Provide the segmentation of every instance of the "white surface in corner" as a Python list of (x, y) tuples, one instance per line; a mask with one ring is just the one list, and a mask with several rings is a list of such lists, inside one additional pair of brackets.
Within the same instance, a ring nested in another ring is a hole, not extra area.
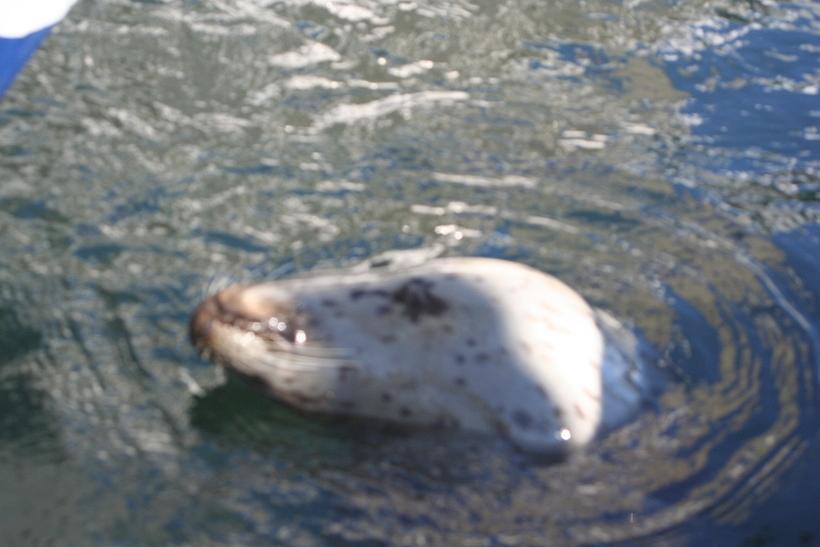
[(0, 38), (21, 38), (31, 33), (53, 25), (64, 17), (76, 0), (0, 0)]

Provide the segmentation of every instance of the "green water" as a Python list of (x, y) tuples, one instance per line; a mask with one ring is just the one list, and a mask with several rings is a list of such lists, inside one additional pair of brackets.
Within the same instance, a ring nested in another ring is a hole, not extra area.
[[(816, 4), (713, 1), (448, 2), (368, 0), (157, 2), (83, 0), (52, 35), (0, 105), (0, 485), (0, 544), (9, 545), (561, 545), (610, 543), (676, 545), (812, 545), (820, 542), (815, 503), (820, 497), (818, 398), (820, 298), (820, 99), (820, 11)], [(664, 388), (635, 421), (564, 465), (540, 465), (497, 440), (379, 431), (302, 416), (224, 378), (188, 346), (187, 315), (209, 290), (224, 283), (350, 265), (389, 249), (441, 248), (443, 254), (492, 256), (522, 261), (556, 275), (638, 330), (653, 347)]]

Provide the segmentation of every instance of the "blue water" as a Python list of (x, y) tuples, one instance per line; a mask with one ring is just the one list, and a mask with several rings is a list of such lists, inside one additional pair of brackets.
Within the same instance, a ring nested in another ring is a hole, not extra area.
[[(815, 2), (519, 2), (239, 1), (177, 3), (85, 0), (58, 26), (0, 104), (0, 481), (0, 536), (4, 545), (820, 545), (820, 427), (817, 393), (820, 356), (820, 10)], [(208, 291), (231, 281), (264, 279), (355, 264), (392, 249), (427, 249), (431, 254), (492, 256), (518, 260), (554, 274), (637, 330), (652, 347), (659, 391), (636, 420), (564, 464), (546, 465), (518, 453), (500, 440), (433, 433), (408, 435), (303, 415), (260, 396), (196, 356), (186, 339), (187, 316)]]

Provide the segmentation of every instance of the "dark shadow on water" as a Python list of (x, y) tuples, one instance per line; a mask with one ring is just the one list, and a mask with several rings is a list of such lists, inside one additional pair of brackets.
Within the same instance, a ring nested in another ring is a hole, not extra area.
[(0, 305), (0, 369), (24, 355), (40, 347), (42, 340), (42, 333), (21, 323), (14, 309)]
[(0, 454), (10, 452), (21, 458), (28, 460), (59, 462), (64, 458), (60, 441), (58, 428), (48, 411), (46, 394), (34, 386), (33, 377), (24, 373), (17, 373), (0, 379)]
[(322, 424), (322, 420), (305, 416), (281, 404), (266, 397), (239, 378), (229, 375), (225, 383), (194, 399), (189, 413), (192, 426), (222, 443), (249, 447), (260, 450), (303, 446), (320, 437), (334, 438), (334, 434), (329, 428)]
[(248, 449), (274, 459), (287, 466), (342, 470), (347, 473), (357, 469), (369, 474), (379, 465), (402, 470), (401, 475), (406, 479), (421, 483), (429, 481), (440, 484), (488, 481), (493, 461), (502, 458), (512, 465), (523, 469), (555, 464), (564, 461), (555, 457), (538, 457), (520, 452), (505, 440), (493, 436), (473, 434), (450, 429), (420, 428), (358, 417), (333, 416), (308, 413), (293, 409), (264, 395), (238, 376), (230, 375), (225, 383), (194, 399), (189, 414), (192, 425), (225, 450)]
[(29, 461), (60, 461), (63, 457), (58, 430), (48, 410), (47, 394), (36, 385), (34, 374), (22, 369), (21, 363), (24, 357), (41, 347), (43, 339), (41, 332), (24, 324), (19, 318), (14, 309), (0, 304), (0, 454), (10, 452)]
[(48, 412), (47, 403), (47, 394), (37, 387), (32, 373), (22, 370), (20, 365), (22, 358), (41, 347), (43, 338), (42, 333), (24, 324), (13, 309), (0, 304), (0, 452), (10, 451), (28, 459), (37, 459), (44, 458), (49, 461), (61, 460), (62, 456), (57, 428)]

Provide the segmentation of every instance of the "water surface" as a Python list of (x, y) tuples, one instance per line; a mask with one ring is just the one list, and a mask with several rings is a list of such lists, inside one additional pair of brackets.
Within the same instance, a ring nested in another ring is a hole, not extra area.
[[(814, 2), (658, 1), (439, 1), (240, 0), (164, 2), (84, 0), (55, 32), (0, 105), (0, 477), (0, 526), (4, 544), (147, 545), (544, 545), (548, 544), (819, 545), (820, 441), (818, 410), (820, 294), (820, 10)], [(639, 331), (652, 346), (664, 388), (637, 420), (562, 465), (538, 465), (500, 441), (434, 434), (409, 436), (310, 418), (262, 398), (195, 356), (186, 339), (187, 315), (208, 290), (229, 280), (260, 279), (350, 265), (392, 249), (427, 249), (447, 255), (479, 255), (515, 259), (556, 275)]]

